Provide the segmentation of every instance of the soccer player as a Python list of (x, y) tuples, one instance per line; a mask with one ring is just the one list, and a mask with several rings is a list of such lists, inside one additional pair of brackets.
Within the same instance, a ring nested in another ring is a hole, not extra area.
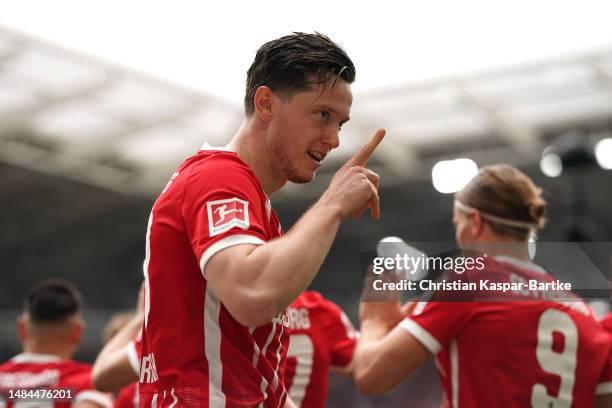
[[(434, 355), (445, 392), (444, 407), (593, 407), (596, 394), (600, 394), (598, 403), (605, 404), (604, 394), (611, 392), (612, 372), (610, 341), (587, 305), (571, 293), (562, 294), (563, 302), (544, 298), (539, 291), (522, 291), (484, 295), (500, 298), (498, 302), (472, 301), (433, 301), (419, 303), (408, 317), (403, 317), (396, 302), (363, 302), (361, 312), (361, 336), (354, 356), (355, 376), (358, 387), (366, 394), (382, 394), (391, 389)], [(456, 195), (453, 218), (456, 228), (456, 240), (463, 249), (486, 249), (487, 257), (482, 271), (475, 270), (469, 280), (488, 279), (496, 283), (525, 282), (531, 279), (540, 282), (550, 282), (554, 279), (542, 268), (530, 262), (527, 243), (530, 235), (544, 225), (545, 202), (531, 179), (517, 169), (507, 165), (484, 166), (472, 181)]]
[(336, 173), (323, 195), (285, 235), (268, 199), (287, 182), (304, 183), (311, 180), (329, 152), (339, 146), (339, 130), (349, 118), (352, 98), (350, 85), (355, 77), (354, 65), (343, 49), (322, 34), (295, 33), (266, 43), (259, 49), (247, 74), (244, 121), (227, 146), (222, 148), (207, 145), (180, 165), (153, 206), (146, 235), (145, 282), (145, 322), (143, 330), (139, 383), (141, 405), (220, 407), (282, 407), (287, 399), (281, 369), (289, 339), (283, 323), (286, 309), (311, 282), (328, 252), (342, 221), (350, 216), (358, 217), (370, 208), (375, 219), (379, 215), (378, 176), (363, 166), (385, 134), (380, 128), (368, 143)]
[(131, 319), (107, 341), (97, 357), (93, 366), (92, 375), (94, 386), (99, 390), (107, 392), (115, 392), (131, 383), (137, 381), (139, 370), (139, 356), (141, 337), (141, 332), (144, 319), (144, 282), (140, 288), (136, 310)]
[[(80, 295), (77, 289), (69, 283), (58, 279), (50, 279), (41, 282), (30, 289), (25, 297), (24, 310), (18, 321), (18, 331), (24, 351), (0, 366), (0, 406), (17, 408), (25, 406), (34, 406), (40, 408), (65, 408), (71, 406), (77, 408), (111, 408), (112, 402), (110, 396), (94, 390), (91, 380), (91, 367), (87, 364), (76, 362), (71, 359), (80, 342), (84, 326), (80, 315), (81, 307)], [(50, 390), (43, 394), (42, 390)]]
[(357, 333), (346, 315), (337, 305), (323, 297), (318, 291), (305, 291), (289, 307), (287, 311), (290, 333), (290, 340), (287, 356), (284, 378), (289, 395), (297, 407), (306, 408), (324, 407), (327, 396), (329, 374), (330, 370), (352, 377), (352, 358), (356, 343)]
[(140, 288), (136, 311), (131, 314), (131, 318), (108, 339), (95, 361), (92, 372), (93, 383), (98, 390), (117, 393), (114, 402), (114, 408), (137, 408), (139, 404), (138, 386), (139, 364), (139, 356), (141, 345), (141, 331), (144, 318), (144, 283)]

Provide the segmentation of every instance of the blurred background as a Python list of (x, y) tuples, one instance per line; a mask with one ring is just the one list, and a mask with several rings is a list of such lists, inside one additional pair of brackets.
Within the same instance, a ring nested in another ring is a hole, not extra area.
[[(291, 31), (322, 31), (344, 47), (357, 66), (351, 121), (341, 131), (341, 147), (329, 155), (313, 184), (288, 185), (271, 199), (286, 231), (324, 190), (335, 171), (380, 125), (389, 132), (369, 165), (381, 175), (382, 218), (377, 223), (366, 218), (345, 223), (313, 287), (341, 306), (356, 325), (360, 289), (359, 262), (363, 246), (388, 235), (418, 242), (453, 242), (452, 197), (482, 165), (504, 162), (518, 166), (544, 188), (550, 207), (549, 224), (538, 240), (553, 242), (612, 242), (612, 38), (604, 2), (511, 2), (462, 2), (458, 5), (435, 1), (411, 6), (377, 1), (378, 9), (342, 3), (309, 2), (299, 16), (282, 3), (230, 5), (176, 4), (56, 1), (48, 4), (29, 1), (6, 2), (0, 15), (0, 359), (5, 360), (20, 350), (15, 325), (25, 290), (40, 278), (58, 276), (72, 280), (83, 292), (88, 333), (76, 357), (91, 362), (100, 348), (102, 329), (111, 315), (134, 306), (142, 274), (146, 223), (152, 203), (180, 162), (197, 151), (204, 141), (222, 147), (241, 123), (245, 74), (260, 44)], [(433, 363), (390, 396), (376, 399), (359, 398), (350, 382), (333, 376), (329, 406), (351, 400), (355, 406), (388, 406), (393, 401), (411, 401), (413, 406), (435, 406), (441, 397)], [(596, 307), (601, 314), (610, 308), (605, 298)], [(611, 260), (605, 273), (610, 280)]]

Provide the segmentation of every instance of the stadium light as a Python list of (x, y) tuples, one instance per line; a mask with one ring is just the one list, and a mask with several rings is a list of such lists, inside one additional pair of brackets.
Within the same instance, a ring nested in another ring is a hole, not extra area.
[[(583, 130), (573, 130), (564, 133), (557, 138), (554, 143), (543, 150), (540, 162), (540, 169), (547, 177), (558, 177), (562, 172), (574, 173), (583, 169), (590, 169), (596, 162), (595, 156), (591, 148), (587, 142), (588, 137)], [(608, 157), (612, 158), (612, 153)]]
[(612, 138), (606, 138), (601, 140), (596, 144), (595, 149), (595, 153), (596, 159), (599, 165), (604, 169), (608, 169), (608, 170), (612, 169)]
[(453, 160), (446, 160), (437, 162), (432, 169), (432, 180), (434, 188), (439, 192), (447, 194), (456, 192), (462, 189), (478, 172), (478, 167), (473, 160), (466, 158), (460, 158)]
[(550, 149), (546, 148), (543, 153), (540, 162), (540, 168), (543, 174), (549, 177), (556, 177), (560, 176), (563, 170), (563, 167), (561, 158), (558, 154), (550, 152)]

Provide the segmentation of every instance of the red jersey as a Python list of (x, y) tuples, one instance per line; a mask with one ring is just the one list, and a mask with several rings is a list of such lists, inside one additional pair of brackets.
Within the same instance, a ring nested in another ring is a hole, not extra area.
[(301, 294), (290, 306), (288, 310), (290, 329), (290, 340), (285, 371), (285, 384), (294, 403), (299, 407), (324, 407), (327, 396), (328, 386), (328, 376), (330, 367), (345, 367), (351, 363), (356, 343), (356, 332), (348, 318), (338, 306), (322, 297), (320, 293), (313, 291), (308, 291)]
[(600, 320), (600, 323), (603, 328), (611, 335), (612, 335), (612, 313), (610, 313), (608, 314)]
[(206, 264), (213, 255), (228, 247), (241, 244), (262, 244), (282, 235), (280, 223), (255, 174), (234, 152), (206, 149), (186, 160), (176, 171), (155, 203), (150, 216), (146, 239), (145, 278), (145, 322), (143, 330), (139, 385), (141, 406), (173, 407), (186, 406), (213, 407), (277, 407), (285, 405), (286, 393), (280, 371), (288, 343), (288, 334), (284, 332), (285, 319), (282, 314), (261, 327), (246, 327), (236, 321), (209, 286), (206, 279)]
[[(509, 294), (509, 301), (489, 302), (421, 302), (401, 324), (434, 355), (445, 392), (444, 407), (593, 407), (596, 391), (601, 394), (612, 379), (610, 360), (612, 345), (587, 305), (575, 296), (572, 301), (560, 302), (538, 298), (541, 293), (522, 290)], [(483, 271), (472, 274), (470, 280), (488, 279), (495, 282), (527, 282), (532, 279), (541, 282), (552, 282), (553, 278), (537, 265), (505, 257), (487, 260)]]
[(18, 399), (11, 399), (11, 389), (13, 394), (18, 390), (31, 390), (42, 389), (55, 390), (56, 394), (51, 394), (52, 400), (27, 399), (22, 403), (41, 408), (68, 408), (74, 403), (87, 400), (95, 403), (105, 408), (111, 408), (112, 400), (108, 394), (102, 393), (94, 389), (91, 378), (91, 365), (68, 360), (64, 360), (56, 356), (43, 354), (23, 353), (0, 365), (0, 406), (12, 408), (15, 403), (15, 408), (19, 407)]
[(114, 401), (113, 408), (139, 408), (138, 382), (133, 383), (120, 389), (118, 392)]

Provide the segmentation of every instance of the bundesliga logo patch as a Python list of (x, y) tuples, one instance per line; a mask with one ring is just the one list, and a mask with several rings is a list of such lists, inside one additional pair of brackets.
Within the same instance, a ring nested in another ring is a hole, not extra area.
[(247, 201), (235, 198), (207, 202), (207, 206), (209, 229), (209, 233), (211, 237), (215, 236), (228, 230), (235, 226), (244, 229), (249, 229), (248, 203)]

